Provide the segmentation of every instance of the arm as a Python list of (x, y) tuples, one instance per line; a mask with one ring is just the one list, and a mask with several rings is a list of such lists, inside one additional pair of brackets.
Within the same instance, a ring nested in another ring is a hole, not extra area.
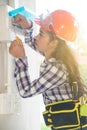
[[(24, 29), (24, 34), (25, 32), (24, 36), (25, 34), (25, 43), (29, 45), (34, 49), (35, 49), (34, 41), (33, 34), (33, 25), (32, 21), (28, 20), (23, 16), (21, 15), (16, 15), (13, 22), (14, 23), (20, 26)], [(26, 56), (25, 53), (24, 47), (21, 39), (19, 38), (15, 39), (14, 41), (12, 41), (10, 46), (9, 49), (10, 54), (14, 56), (16, 58), (20, 58), (21, 56), (21, 58)], [(19, 43), (21, 44), (18, 44)]]
[(24, 32), (25, 40), (25, 44), (28, 44), (29, 46), (40, 54), (44, 56), (44, 54), (36, 49), (35, 44), (34, 40), (35, 41), (34, 35), (33, 33), (33, 29), (34, 31), (33, 27), (29, 30), (25, 29)]
[(21, 96), (25, 98), (27, 97), (31, 97), (35, 95), (37, 95), (46, 91), (49, 89), (53, 88), (54, 87), (58, 87), (62, 85), (66, 80), (66, 73), (64, 68), (59, 66), (57, 69), (55, 66), (53, 66), (51, 62), (47, 62), (47, 63), (45, 62), (42, 64), (40, 70), (41, 68), (40, 77), (32, 82), (31, 83), (29, 74), (28, 70), (28, 67), (27, 58), (21, 59), (21, 58), (14, 63), (16, 63), (15, 74), (16, 81), (19, 92)]
[[(23, 16), (18, 14), (18, 15), (15, 16), (14, 19), (13, 23), (22, 27), (24, 30), (25, 44), (27, 44), (33, 49), (36, 51), (37, 51), (34, 43), (35, 38), (34, 37), (34, 26), (35, 26), (33, 21), (32, 23), (32, 21), (27, 19)], [(38, 51), (39, 53), (43, 55), (42, 53)], [(22, 44), (22, 43), (21, 42), (21, 44)]]
[(36, 50), (35, 44), (34, 43), (34, 39), (33, 28), (29, 29), (31, 30), (26, 30), (25, 28), (24, 32), (25, 40), (25, 44), (28, 44), (32, 49)]
[(32, 22), (32, 21), (27, 19), (23, 16), (18, 14), (18, 15), (15, 16), (14, 19), (13, 23), (20, 26), (20, 27), (24, 29), (25, 43), (32, 47), (34, 49), (35, 48), (34, 43), (34, 31), (33, 33), (34, 27), (34, 22)]

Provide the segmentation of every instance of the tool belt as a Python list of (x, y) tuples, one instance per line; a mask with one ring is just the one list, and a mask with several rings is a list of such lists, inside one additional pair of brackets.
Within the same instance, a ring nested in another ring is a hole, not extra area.
[(70, 128), (75, 128), (79, 126), (80, 126), (80, 121), (79, 108), (79, 104), (78, 102), (76, 103), (71, 100), (65, 100), (67, 101), (62, 101), (50, 104), (46, 106), (46, 111), (43, 112), (43, 116), (46, 124), (47, 126), (52, 127), (55, 129), (62, 128), (67, 128), (65, 129)]
[[(46, 111), (43, 112), (43, 116), (45, 121), (46, 126), (54, 128), (55, 130), (58, 129), (66, 129), (69, 130), (67, 129), (71, 130), (69, 129), (73, 130), (71, 129), (76, 130), (78, 128), (87, 128), (87, 114), (85, 117), (82, 112), (84, 111), (84, 110), (80, 104), (79, 102), (75, 102), (71, 100), (66, 100), (64, 101), (57, 102), (50, 104), (46, 105)], [(86, 110), (87, 112), (87, 107), (85, 108)], [(80, 108), (81, 106), (81, 110)]]
[(85, 94), (81, 97), (79, 101), (77, 100), (79, 99), (78, 96), (78, 87), (77, 82), (73, 82), (72, 91), (72, 100), (67, 100), (53, 103), (46, 105), (46, 111), (43, 112), (43, 116), (46, 124), (47, 126), (51, 127), (56, 130), (57, 129), (64, 129), (67, 130), (65, 129), (69, 130), (67, 129), (71, 130), (69, 129), (73, 130), (71, 129), (76, 130), (78, 128), (87, 128), (87, 105), (86, 100), (87, 102), (87, 96)]

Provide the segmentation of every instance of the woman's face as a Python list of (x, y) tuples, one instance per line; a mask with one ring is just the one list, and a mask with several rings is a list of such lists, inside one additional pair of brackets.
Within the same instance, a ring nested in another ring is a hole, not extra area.
[(43, 29), (41, 28), (39, 33), (35, 38), (35, 45), (37, 49), (38, 50), (44, 53), (44, 54), (47, 60), (48, 59), (50, 58), (53, 57), (53, 53), (54, 53), (58, 45), (58, 41), (56, 36), (54, 37), (53, 33), (49, 33)]
[(37, 49), (38, 50), (43, 52), (47, 51), (48, 47), (49, 47), (50, 39), (49, 35), (48, 34), (45, 30), (41, 28), (38, 35), (35, 37), (35, 45)]

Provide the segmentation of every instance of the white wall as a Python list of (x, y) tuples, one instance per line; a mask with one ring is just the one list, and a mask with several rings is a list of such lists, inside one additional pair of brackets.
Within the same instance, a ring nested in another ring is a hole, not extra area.
[(0, 5), (8, 4), (8, 0), (0, 0)]
[[(8, 110), (3, 111), (3, 113), (0, 113), (0, 130), (33, 130), (37, 129), (35, 130), (40, 130), (40, 107), (39, 96), (31, 98), (24, 99), (20, 97), (19, 96), (17, 91), (15, 91), (17, 95), (16, 95), (14, 104), (16, 109), (13, 113), (4, 113)], [(7, 66), (7, 71), (9, 67), (9, 72), (10, 72), (9, 74), (7, 73), (8, 76), (11, 76), (6, 78), (9, 80), (9, 81), (12, 88), (12, 90), (14, 90), (14, 87), (16, 87), (14, 83), (14, 81), (11, 75), (12, 74), (13, 76), (13, 70), (12, 70), (14, 66), (12, 65), (14, 64), (10, 64), (12, 62), (12, 58), (11, 61), (9, 56), (9, 59), (8, 56), (9, 55), (6, 51), (5, 53), (7, 53), (7, 60), (8, 58), (9, 60), (9, 61), (6, 62), (6, 61), (3, 56), (3, 61), (5, 60), (4, 64), (6, 64), (8, 65), (4, 67), (6, 68)], [(32, 2), (28, 1), (28, 4), (24, 3), (24, 4), (20, 1), (19, 3), (17, 1), (17, 7), (18, 5), (19, 4), (21, 6), (26, 5), (27, 9), (29, 4), (29, 9), (33, 10), (31, 11), (35, 10), (35, 1)], [(36, 66), (32, 66), (35, 67), (31, 70), (35, 70), (32, 76), (31, 75), (33, 81), (34, 77), (35, 79), (36, 72), (38, 76), (38, 74), (36, 64), (37, 64), (39, 63), (34, 63), (37, 61), (33, 62), (32, 63)], [(5, 21), (9, 18), (5, 18), (7, 19), (2, 22), (3, 26), (6, 24), (7, 29), (6, 32), (8, 31), (9, 34), (8, 27), (8, 23)], [(0, 32), (0, 37), (1, 35), (5, 36), (5, 33)], [(10, 6), (13, 3), (15, 3), (15, 1), (11, 1)], [(1, 104), (2, 106), (5, 100), (6, 102), (6, 98), (4, 98), (3, 103)], [(2, 45), (0, 46), (0, 50), (2, 49)], [(34, 54), (30, 54), (32, 58), (32, 56)], [(2, 43), (2, 42), (1, 40), (0, 43), (1, 45)], [(2, 66), (0, 66), (1, 67), (0, 70), (2, 69)], [(2, 100), (2, 96), (1, 98), (0, 100)], [(3, 43), (3, 44), (7, 44), (5, 43)], [(35, 60), (36, 59), (34, 55)], [(14, 95), (13, 91), (12, 91), (12, 92)], [(6, 39), (9, 40), (11, 39)], [(5, 47), (7, 48), (7, 46)], [(5, 50), (7, 51), (7, 49)], [(3, 69), (2, 71), (4, 71)], [(11, 92), (11, 88), (10, 91)], [(2, 51), (3, 53), (3, 50)], [(9, 63), (9, 66), (8, 64)], [(2, 93), (2, 90), (1, 91)], [(10, 100), (9, 101), (10, 103)], [(7, 105), (7, 102), (6, 103)], [(6, 105), (5, 106), (6, 108)], [(17, 110), (18, 109), (20, 110)]]
[(36, 0), (19, 0), (19, 4), (20, 6), (24, 6), (29, 9), (33, 11), (36, 11)]

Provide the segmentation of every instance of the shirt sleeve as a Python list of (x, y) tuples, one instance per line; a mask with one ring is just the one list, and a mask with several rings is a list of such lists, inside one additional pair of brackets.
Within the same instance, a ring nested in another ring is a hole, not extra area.
[(25, 29), (24, 31), (25, 43), (26, 44), (27, 44), (32, 48), (35, 50), (36, 50), (34, 42), (34, 32), (32, 27), (30, 30)]
[(60, 64), (59, 67), (57, 67), (53, 66), (51, 62), (46, 62), (48, 63), (43, 62), (43, 64), (42, 64), (40, 69), (41, 69), (40, 73), (40, 77), (37, 79), (31, 82), (30, 79), (28, 68), (28, 65), (27, 58), (22, 58), (21, 60), (21, 58), (17, 60), (16, 59), (15, 64), (16, 64), (15, 73), (16, 82), (20, 95), (25, 98), (27, 97), (31, 97), (35, 95), (37, 95), (43, 93), (48, 90), (53, 88), (54, 87), (58, 87), (62, 85), (66, 80), (66, 72), (63, 66), (62, 68)]
[(32, 27), (30, 30), (25, 29), (24, 31), (25, 43), (25, 44), (29, 45), (29, 46), (40, 54), (44, 56), (43, 52), (37, 50), (35, 46), (35, 40), (34, 31)]

